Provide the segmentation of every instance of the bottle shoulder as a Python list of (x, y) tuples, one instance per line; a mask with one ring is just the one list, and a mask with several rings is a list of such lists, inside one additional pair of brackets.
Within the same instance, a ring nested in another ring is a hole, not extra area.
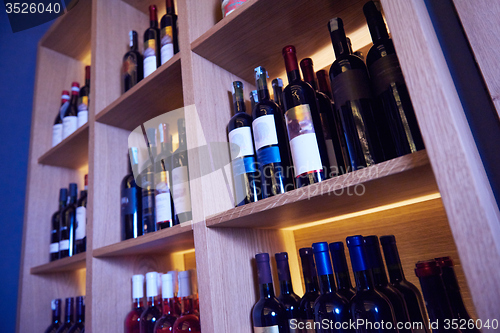
[(335, 60), (331, 66), (329, 72), (331, 80), (341, 74), (350, 70), (354, 70), (358, 69), (363, 71), (367, 74), (367, 68), (363, 60), (356, 56), (351, 54), (349, 55), (342, 56)]
[(368, 68), (376, 61), (381, 58), (396, 53), (392, 39), (384, 39), (386, 40), (381, 40), (376, 43), (372, 46), (368, 52), (366, 59), (366, 63)]
[(274, 101), (268, 100), (263, 100), (256, 104), (253, 111), (252, 110), (253, 120), (254, 120), (259, 117), (267, 115), (274, 115), (278, 113), (279, 113), (279, 107)]
[(237, 128), (244, 127), (251, 127), (251, 125), (253, 120), (252, 116), (244, 112), (239, 112), (234, 115), (230, 120), (228, 124), (228, 130), (229, 132)]
[(161, 310), (156, 306), (153, 306), (146, 308), (142, 313), (140, 317), (142, 322), (142, 320), (149, 320), (152, 318), (157, 318), (157, 319), (161, 317)]

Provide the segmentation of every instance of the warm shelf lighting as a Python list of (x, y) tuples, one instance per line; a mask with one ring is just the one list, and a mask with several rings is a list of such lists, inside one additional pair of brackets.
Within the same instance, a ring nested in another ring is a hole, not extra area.
[(283, 228), (283, 230), (297, 230), (311, 227), (329, 223), (334, 222), (345, 220), (357, 217), (371, 214), (405, 206), (441, 198), (440, 192), (431, 194), (410, 199), (401, 201), (395, 203), (379, 206), (377, 207), (359, 211), (352, 213), (345, 214), (330, 218), (320, 220), (287, 228)]

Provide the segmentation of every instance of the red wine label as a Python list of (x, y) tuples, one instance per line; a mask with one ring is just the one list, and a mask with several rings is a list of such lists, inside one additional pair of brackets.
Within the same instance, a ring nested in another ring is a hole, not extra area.
[(56, 146), (58, 144), (62, 141), (63, 137), (63, 124), (55, 124), (54, 126), (53, 124), (52, 141), (52, 147)]
[(232, 160), (233, 160), (239, 157), (250, 156), (254, 156), (254, 149), (252, 139), (252, 135), (250, 127), (247, 126), (243, 127), (237, 128), (228, 133), (230, 145), (231, 155)]
[(173, 57), (174, 53), (173, 36), (173, 31), (172, 26), (167, 26), (161, 29), (161, 64), (162, 64), (166, 63), (169, 59)]
[(223, 17), (227, 16), (228, 14), (232, 12), (237, 8), (243, 4), (246, 0), (224, 0), (222, 3), (222, 9)]
[(51, 243), (50, 246), (50, 251), (51, 255), (53, 253), (58, 253), (59, 251), (59, 243)]
[(187, 166), (183, 166), (172, 169), (173, 195), (174, 205), (177, 215), (185, 212), (189, 212), (192, 210), (191, 207), (190, 192)]
[(265, 327), (254, 327), (254, 333), (280, 333), (278, 324), (273, 326)]
[(313, 123), (310, 108), (308, 104), (304, 104), (295, 107), (288, 110), (285, 115), (291, 150), (293, 163), (296, 177), (309, 172), (323, 169), (320, 154)]
[(77, 116), (65, 116), (63, 120), (63, 139), (67, 138), (69, 136), (78, 129), (78, 121)]
[(277, 145), (278, 141), (274, 117), (273, 115), (266, 115), (257, 118), (252, 122), (252, 126), (253, 130), (255, 146), (256, 150), (258, 150), (263, 147), (271, 145)]
[(155, 197), (156, 221), (156, 223), (167, 221), (172, 221), (172, 215), (171, 198), (170, 191), (166, 183), (158, 183), (156, 186), (156, 190), (158, 194)]
[(76, 208), (76, 220), (75, 239), (78, 240), (82, 240), (86, 235), (86, 207), (81, 206)]
[(157, 69), (156, 55), (157, 55), (156, 45), (156, 41), (153, 39), (149, 39), (144, 42), (144, 63), (143, 61), (144, 69), (144, 78), (151, 74), (152, 73)]

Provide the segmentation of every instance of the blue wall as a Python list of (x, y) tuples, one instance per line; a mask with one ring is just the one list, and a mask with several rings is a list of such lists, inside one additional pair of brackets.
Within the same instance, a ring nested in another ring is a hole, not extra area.
[[(37, 27), (13, 34), (3, 3), (0, 7), (0, 62), (1, 66), (0, 89), (0, 189), (0, 244), (1, 248), (0, 267), (0, 312), (2, 316), (0, 320), (0, 332), (4, 333), (15, 332), (16, 316), (22, 236), (27, 170), (33, 95), (35, 72), (37, 44), (51, 23), (47, 23)], [(45, 323), (41, 323), (40, 332), (44, 329)]]

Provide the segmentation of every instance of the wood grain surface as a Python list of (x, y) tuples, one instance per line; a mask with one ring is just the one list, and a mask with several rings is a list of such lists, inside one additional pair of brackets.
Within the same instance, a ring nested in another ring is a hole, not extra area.
[(74, 271), (83, 268), (85, 268), (86, 264), (86, 253), (80, 253), (73, 256), (61, 259), (41, 265), (37, 266), (31, 268), (30, 273), (33, 274), (51, 274), (59, 272), (70, 271)]

